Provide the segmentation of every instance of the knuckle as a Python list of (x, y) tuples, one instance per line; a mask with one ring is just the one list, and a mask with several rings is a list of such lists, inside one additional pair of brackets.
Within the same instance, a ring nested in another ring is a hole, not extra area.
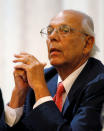
[(38, 62), (36, 62), (32, 65), (36, 67), (38, 67), (42, 65)]

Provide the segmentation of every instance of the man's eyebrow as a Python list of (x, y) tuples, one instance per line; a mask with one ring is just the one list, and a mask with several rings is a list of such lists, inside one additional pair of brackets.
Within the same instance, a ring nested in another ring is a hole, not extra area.
[[(57, 26), (70, 26), (70, 25), (62, 23)], [(48, 27), (53, 27), (53, 25), (49, 24)]]

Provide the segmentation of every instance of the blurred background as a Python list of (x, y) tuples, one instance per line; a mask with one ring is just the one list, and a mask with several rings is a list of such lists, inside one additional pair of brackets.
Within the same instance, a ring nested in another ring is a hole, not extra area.
[(86, 13), (92, 17), (94, 21), (96, 38), (96, 44), (99, 48), (100, 50), (96, 55), (95, 57), (99, 59), (104, 63), (104, 11), (104, 0), (0, 0), (0, 87), (2, 91), (3, 95), (3, 98), (5, 103), (9, 102), (12, 91), (14, 87), (13, 72), (14, 65), (12, 61), (14, 59), (13, 55), (19, 53), (23, 51), (30, 53), (36, 56), (39, 60), (43, 62), (43, 61), (48, 63), (47, 66), (50, 66), (49, 63), (47, 55), (47, 49), (45, 39), (40, 37), (40, 30), (48, 25), (50, 19), (54, 16), (60, 11), (64, 9), (73, 9), (82, 11)]

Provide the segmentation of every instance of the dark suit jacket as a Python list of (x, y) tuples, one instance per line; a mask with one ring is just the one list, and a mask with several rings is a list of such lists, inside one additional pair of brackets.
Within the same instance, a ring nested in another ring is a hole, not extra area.
[(0, 117), (1, 119), (1, 115), (3, 111), (4, 107), (3, 102), (1, 88), (0, 90)]
[[(102, 106), (102, 104), (104, 101), (104, 67), (101, 63), (101, 62), (93, 58), (90, 58), (87, 64), (82, 71), (72, 86), (70, 91), (66, 99), (63, 109), (61, 113), (60, 112), (53, 101), (49, 101), (44, 103), (40, 105), (34, 109), (32, 109), (35, 102), (35, 98), (33, 90), (30, 87), (30, 90), (27, 95), (26, 102), (24, 106), (24, 114), (19, 123), (14, 126), (14, 127), (10, 128), (5, 124), (3, 115), (0, 123), (1, 127), (0, 126), (0, 131), (15, 130), (13, 131), (18, 130), (20, 129), (26, 131), (100, 131), (101, 129), (100, 118), (100, 114)], [(53, 97), (56, 91), (57, 80), (58, 76), (56, 69), (52, 67), (45, 71), (45, 76), (47, 83), (48, 88), (52, 96)]]

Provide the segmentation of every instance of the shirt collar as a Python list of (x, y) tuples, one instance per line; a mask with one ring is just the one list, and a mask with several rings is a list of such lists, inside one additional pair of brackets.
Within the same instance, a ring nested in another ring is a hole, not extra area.
[[(76, 70), (67, 77), (62, 83), (64, 86), (66, 93), (67, 93), (67, 95), (70, 90), (74, 82), (83, 69), (87, 63), (87, 61)], [(60, 76), (58, 74), (58, 83), (62, 81)]]

